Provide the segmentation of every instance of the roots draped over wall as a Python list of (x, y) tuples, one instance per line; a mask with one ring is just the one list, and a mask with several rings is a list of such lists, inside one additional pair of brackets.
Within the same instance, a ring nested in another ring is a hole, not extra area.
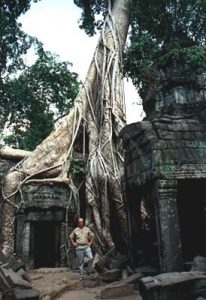
[[(111, 217), (118, 221), (118, 233), (127, 240), (127, 220), (124, 200), (122, 194), (121, 181), (123, 173), (123, 160), (121, 146), (117, 137), (119, 132), (125, 124), (125, 112), (122, 79), (122, 51), (125, 43), (129, 22), (129, 11), (127, 6), (129, 1), (121, 0), (116, 0), (113, 5), (112, 10), (109, 6), (109, 12), (104, 24), (100, 38), (84, 83), (75, 101), (74, 106), (67, 116), (63, 118), (58, 128), (53, 132), (25, 159), (9, 171), (5, 179), (3, 190), (3, 200), (1, 204), (2, 220), (2, 249), (5, 254), (13, 253), (14, 246), (14, 221), (15, 211), (20, 207), (15, 201), (16, 193), (21, 191), (22, 185), (29, 182), (64, 182), (70, 189), (79, 212), (77, 191), (73, 183), (70, 167), (73, 151), (73, 147), (80, 131), (84, 128), (88, 141), (88, 154), (85, 166), (86, 174), (86, 189), (85, 193), (86, 209), (86, 223), (93, 228), (96, 234), (99, 253), (109, 250), (114, 245), (111, 226)], [(36, 179), (40, 175), (44, 174), (44, 179)]]

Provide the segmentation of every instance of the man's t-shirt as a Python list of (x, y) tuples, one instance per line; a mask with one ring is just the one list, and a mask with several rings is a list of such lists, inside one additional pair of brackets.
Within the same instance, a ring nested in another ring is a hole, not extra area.
[(80, 245), (84, 245), (88, 243), (94, 235), (94, 234), (88, 227), (84, 226), (83, 228), (78, 228), (80, 227), (75, 228), (70, 235), (70, 239), (75, 240), (73, 241), (77, 241), (75, 242)]

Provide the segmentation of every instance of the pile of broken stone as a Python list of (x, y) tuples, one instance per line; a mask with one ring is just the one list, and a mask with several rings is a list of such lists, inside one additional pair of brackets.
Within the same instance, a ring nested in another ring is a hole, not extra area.
[(26, 271), (26, 267), (24, 263), (19, 259), (18, 259), (13, 256), (5, 256), (0, 250), (0, 299), (9, 300), (17, 300), (28, 299), (35, 300), (39, 299), (39, 291), (33, 288), (32, 287), (31, 281)]

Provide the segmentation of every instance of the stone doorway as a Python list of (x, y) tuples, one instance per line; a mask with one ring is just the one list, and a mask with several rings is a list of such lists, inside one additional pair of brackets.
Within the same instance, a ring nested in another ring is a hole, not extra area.
[(49, 221), (36, 221), (38, 222), (33, 222), (34, 252), (34, 268), (47, 267), (47, 268), (52, 267), (56, 267), (56, 264), (59, 263), (60, 254), (59, 239), (60, 232), (59, 227), (59, 222)]
[(206, 237), (205, 233), (206, 223), (206, 179), (190, 179), (186, 180), (178, 180), (177, 191), (177, 203), (179, 219), (180, 233), (181, 240), (182, 246), (182, 251), (184, 262), (192, 261), (195, 256), (200, 255), (206, 257)]
[(130, 238), (129, 253), (133, 266), (138, 267), (145, 265), (148, 265), (155, 268), (157, 270), (159, 270), (158, 252), (158, 248), (157, 225), (158, 220), (156, 210), (156, 199), (155, 190), (155, 186), (154, 182), (149, 182), (151, 183), (146, 184), (141, 187), (132, 189), (130, 191), (127, 195), (128, 199), (129, 223)]

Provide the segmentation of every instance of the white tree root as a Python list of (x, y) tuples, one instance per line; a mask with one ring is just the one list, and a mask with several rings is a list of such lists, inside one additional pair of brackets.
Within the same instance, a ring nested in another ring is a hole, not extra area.
[(116, 214), (119, 220), (120, 227), (118, 231), (126, 238), (127, 234), (127, 219), (121, 187), (121, 182), (123, 171), (122, 151), (118, 139), (118, 133), (125, 124), (124, 99), (122, 87), (122, 70), (121, 57), (127, 34), (129, 21), (129, 13), (125, 6), (126, 0), (116, 0), (113, 6), (113, 12), (109, 14), (105, 22), (100, 40), (95, 52), (94, 58), (91, 64), (84, 84), (75, 101), (74, 107), (62, 121), (58, 128), (53, 132), (24, 160), (15, 168), (11, 169), (5, 179), (3, 190), (2, 215), (2, 251), (6, 254), (12, 253), (14, 249), (14, 229), (13, 222), (17, 205), (15, 201), (16, 192), (21, 192), (21, 184), (36, 182), (44, 183), (49, 181), (58, 182), (63, 182), (69, 187), (73, 194), (73, 201), (77, 201), (78, 193), (73, 184), (70, 165), (74, 145), (81, 127), (84, 123), (89, 146), (88, 158), (86, 162), (86, 190), (85, 194), (86, 208), (86, 223), (92, 227), (96, 234), (99, 252), (108, 251), (114, 244), (111, 229), (111, 207), (113, 207), (112, 214)]

